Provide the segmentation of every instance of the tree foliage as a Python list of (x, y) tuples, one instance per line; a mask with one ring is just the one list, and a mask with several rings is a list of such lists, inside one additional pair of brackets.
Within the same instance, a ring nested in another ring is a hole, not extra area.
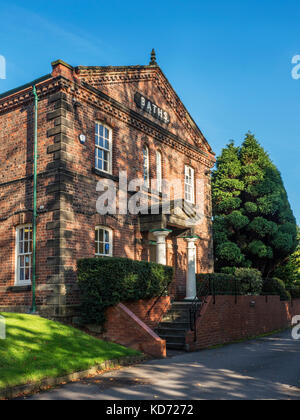
[(297, 228), (298, 233), (297, 240), (297, 247), (294, 253), (290, 256), (282, 263), (276, 268), (275, 272), (275, 276), (283, 280), (287, 285), (292, 287), (295, 286), (300, 286), (300, 227)]
[(248, 133), (241, 147), (236, 147), (233, 141), (229, 143), (218, 158), (212, 180), (213, 212), (214, 220), (213, 224), (214, 232), (216, 269), (220, 270), (225, 267), (251, 267), (260, 270), (265, 277), (273, 274), (277, 267), (283, 264), (295, 250), (297, 243), (297, 226), (280, 173), (266, 152), (251, 133)]

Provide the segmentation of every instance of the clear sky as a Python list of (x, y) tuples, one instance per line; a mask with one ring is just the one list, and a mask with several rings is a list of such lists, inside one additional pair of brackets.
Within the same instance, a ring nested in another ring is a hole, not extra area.
[(148, 64), (150, 51), (155, 46), (159, 64), (217, 154), (233, 138), (239, 145), (248, 129), (256, 135), (282, 173), (295, 215), (300, 224), (299, 166), (300, 136), (300, 81), (292, 78), (292, 57), (300, 54), (300, 0), (187, 0), (143, 1), (96, 0), (6, 1), (0, 0), (0, 55), (5, 56), (7, 63), (7, 80), (0, 80), (0, 93), (51, 72), (51, 60), (62, 59), (73, 65), (125, 65)]

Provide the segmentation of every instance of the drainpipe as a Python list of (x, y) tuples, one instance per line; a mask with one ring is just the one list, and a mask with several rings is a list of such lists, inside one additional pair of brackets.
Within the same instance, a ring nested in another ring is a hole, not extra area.
[(36, 86), (33, 86), (33, 92), (35, 104), (34, 129), (34, 176), (33, 199), (33, 250), (32, 273), (32, 305), (31, 312), (32, 314), (36, 313), (36, 244), (37, 210), (37, 161), (38, 155), (37, 157), (38, 148), (37, 135), (38, 121), (37, 123), (38, 117), (38, 98), (36, 88)]

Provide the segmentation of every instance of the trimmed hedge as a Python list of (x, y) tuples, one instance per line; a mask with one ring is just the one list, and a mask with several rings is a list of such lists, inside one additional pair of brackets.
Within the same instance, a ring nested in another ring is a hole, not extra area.
[(235, 275), (237, 279), (241, 286), (241, 288), (242, 294), (247, 295), (260, 295), (262, 291), (263, 285), (263, 281), (261, 272), (259, 270), (250, 268), (237, 268), (235, 271)]
[(261, 274), (258, 270), (243, 268), (235, 269), (235, 274), (218, 273), (204, 274), (197, 274), (197, 283), (198, 295), (200, 296), (204, 294), (229, 295), (260, 295), (262, 290), (263, 283)]
[(197, 280), (197, 293), (199, 297), (208, 294), (222, 294), (231, 295), (235, 289), (235, 280), (234, 276), (228, 274), (220, 273), (212, 273), (208, 274), (197, 274), (196, 278)]
[(279, 295), (281, 300), (291, 300), (291, 295), (287, 289), (286, 288), (285, 283), (281, 280), (277, 278), (270, 278), (264, 280), (263, 289), (263, 293), (266, 294), (270, 294)]
[(116, 305), (121, 302), (132, 301), (136, 301), (142, 299), (148, 299), (160, 296), (167, 289), (173, 278), (174, 272), (172, 267), (141, 261), (136, 261), (124, 258), (116, 258), (107, 257), (103, 258), (96, 258), (82, 259), (77, 262), (77, 273), (78, 281), (81, 297), (81, 311), (83, 323), (96, 324), (102, 325), (105, 321), (105, 312), (108, 307)]
[(288, 292), (290, 293), (292, 298), (295, 299), (300, 299), (300, 286), (292, 286), (294, 287), (287, 288)]

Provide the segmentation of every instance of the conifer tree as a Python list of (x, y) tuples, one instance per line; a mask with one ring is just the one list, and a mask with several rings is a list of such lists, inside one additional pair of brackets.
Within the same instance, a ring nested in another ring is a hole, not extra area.
[(292, 287), (295, 286), (300, 286), (300, 229), (298, 226), (297, 231), (298, 232), (297, 239), (297, 247), (294, 253), (290, 256), (281, 264), (276, 268), (274, 275), (279, 278), (283, 280), (287, 285)]
[(217, 162), (212, 181), (215, 249), (216, 270), (220, 270), (226, 267), (252, 267), (260, 270), (264, 276), (271, 276), (275, 269), (293, 253), (297, 244), (297, 228), (280, 173), (271, 160), (269, 156), (251, 133), (248, 133), (241, 147), (235, 147), (232, 141), (223, 151)]

